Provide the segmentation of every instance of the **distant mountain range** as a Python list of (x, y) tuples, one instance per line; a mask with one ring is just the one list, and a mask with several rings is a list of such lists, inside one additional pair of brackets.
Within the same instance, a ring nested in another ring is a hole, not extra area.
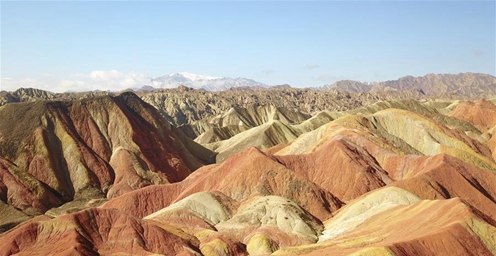
[[(446, 96), (449, 94), (468, 96), (474, 96), (483, 95), (487, 93), (496, 94), (496, 77), (487, 74), (473, 73), (461, 73), (457, 74), (429, 74), (419, 77), (407, 76), (394, 80), (379, 82), (365, 82), (350, 80), (341, 80), (329, 85), (325, 85), (317, 89), (356, 93), (363, 93), (367, 92), (376, 93), (381, 93), (395, 91), (407, 91), (416, 90), (427, 95), (438, 96)], [(218, 77), (201, 75), (185, 72), (180, 72), (149, 79), (151, 83), (135, 90), (146, 91), (157, 89), (164, 89), (177, 88), (180, 86), (209, 91), (242, 90), (263, 90), (271, 88), (290, 88), (288, 84), (272, 86), (251, 79), (245, 78)]]
[[(389, 94), (393, 92), (418, 94), (425, 95), (429, 97), (453, 97), (486, 98), (496, 95), (496, 77), (487, 74), (471, 73), (461, 73), (457, 74), (430, 74), (420, 77), (407, 76), (394, 80), (372, 83), (349, 80), (341, 80), (329, 85), (325, 85), (317, 88), (309, 88), (308, 90), (322, 91), (320, 90), (350, 93), (358, 93)], [(150, 78), (150, 82), (139, 88), (132, 88), (132, 90), (142, 92), (150, 92), (162, 89), (169, 89), (178, 88), (181, 90), (191, 90), (189, 89), (212, 91), (255, 91), (277, 89), (288, 89), (292, 87), (288, 84), (278, 85), (269, 85), (246, 78), (216, 77), (180, 72), (154, 78)], [(97, 91), (74, 93), (52, 93), (37, 89), (25, 88), (21, 88), (12, 92), (0, 91), (0, 106), (10, 102), (19, 102), (30, 101), (38, 99), (69, 98), (74, 99), (82, 97), (90, 97), (102, 94), (114, 93)]]
[(420, 90), (427, 95), (437, 95), (442, 96), (448, 94), (454, 94), (468, 96), (482, 95), (486, 93), (496, 93), (496, 77), (487, 74), (471, 73), (460, 73), (458, 74), (430, 74), (420, 77), (407, 76), (394, 80), (373, 83), (361, 82), (350, 80), (346, 80), (338, 81), (330, 85), (324, 86), (323, 89), (336, 91), (361, 93), (368, 92), (374, 93), (378, 92), (397, 91)]
[[(176, 88), (182, 85), (196, 89), (201, 89), (209, 91), (222, 91), (227, 90), (231, 88), (235, 88), (244, 87), (242, 88), (251, 87), (268, 88), (269, 86), (265, 84), (251, 79), (243, 78), (219, 77), (200, 75), (191, 73), (183, 72), (178, 73), (173, 73), (168, 75), (152, 78), (149, 86), (156, 88)], [(148, 89), (150, 87), (145, 87)]]

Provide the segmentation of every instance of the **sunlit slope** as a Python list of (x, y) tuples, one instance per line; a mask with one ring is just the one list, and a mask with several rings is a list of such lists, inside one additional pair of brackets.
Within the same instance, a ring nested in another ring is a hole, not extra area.
[(361, 133), (371, 141), (378, 143), (384, 144), (384, 147), (391, 147), (392, 150), (405, 153), (423, 155), (433, 155), (441, 153), (445, 153), (461, 159), (482, 168), (496, 170), (496, 164), (492, 160), (490, 149), (483, 143), (484, 139), (479, 136), (477, 140), (467, 135), (464, 131), (456, 128), (451, 129), (424, 116), (409, 111), (396, 109), (385, 109), (371, 115), (345, 116), (333, 121), (328, 124), (308, 133), (304, 134), (294, 141), (287, 147), (275, 154), (282, 155), (297, 154), (313, 152), (326, 141), (345, 129), (354, 129), (357, 133)]
[(256, 147), (262, 149), (266, 149), (279, 144), (283, 144), (292, 141), (298, 137), (299, 133), (298, 131), (279, 121), (269, 121), (269, 122), (243, 132), (236, 135), (226, 140), (214, 143), (203, 145), (215, 152), (219, 152), (216, 158), (217, 162), (222, 162), (232, 155), (241, 151), (249, 147)]
[(496, 162), (496, 105), (494, 105), (494, 102), (483, 100), (479, 100), (474, 102), (467, 101), (463, 102), (450, 112), (449, 111), (449, 115), (457, 118), (471, 123), (480, 130), (487, 141), (487, 146), (491, 149), (493, 158)]
[(194, 255), (196, 246), (200, 243), (195, 238), (175, 229), (166, 230), (166, 228), (124, 214), (116, 210), (95, 208), (51, 219), (41, 217), (31, 220), (29, 224), (25, 224), (5, 234), (0, 238), (2, 242), (0, 249), (1, 254), (9, 255), (13, 254), (22, 255), (43, 255), (47, 254), (66, 255), (84, 255), (115, 254), (148, 255), (152, 253), (158, 253), (170, 255)]
[[(230, 138), (212, 143), (223, 161), (201, 167), (183, 179), (153, 183), (155, 175), (143, 179), (137, 167), (143, 165), (145, 154), (135, 154), (122, 143), (131, 143), (127, 137), (118, 137), (122, 147), (111, 154), (110, 168), (121, 170), (120, 182), (108, 186), (121, 192), (113, 195), (107, 203), (95, 208), (108, 199), (85, 201), (91, 209), (80, 211), (76, 208), (63, 212), (52, 208), (48, 214), (23, 223), (0, 236), (0, 254), (43, 252), (43, 245), (50, 244), (47, 248), (61, 254), (73, 254), (79, 251), (84, 254), (243, 255), (495, 255), (496, 249), (496, 173), (492, 156), (492, 124), (489, 117), (479, 118), (475, 113), (489, 110), (487, 103), (390, 101), (378, 103), (353, 112), (320, 112), (309, 118), (292, 123), (287, 119), (260, 119), (260, 124), (230, 136), (234, 132), (222, 131)], [(172, 126), (162, 132), (181, 142), (192, 156), (201, 155), (194, 150), (195, 144)], [(140, 120), (134, 120), (130, 126), (132, 139), (144, 131), (132, 127)], [(150, 182), (127, 190), (118, 184), (145, 182)], [(174, 153), (164, 156), (156, 156), (156, 161), (166, 165)], [(226, 129), (242, 119), (226, 119)], [(22, 213), (11, 206), (3, 212)], [(166, 149), (175, 148), (174, 144), (159, 144)], [(25, 216), (19, 215), (13, 221), (22, 221)], [(142, 118), (153, 125), (154, 119)], [(142, 147), (146, 145), (130, 140)]]
[[(333, 218), (325, 223), (326, 227), (319, 243), (305, 246), (285, 248), (275, 252), (274, 255), (347, 255), (353, 253), (353, 255), (414, 255), (418, 254), (445, 255), (453, 254), (470, 255), (493, 255), (496, 251), (495, 242), (496, 228), (486, 222), (473, 212), (460, 199), (451, 199), (449, 200), (424, 200), (402, 204), (390, 205), (389, 209), (378, 212), (373, 208), (358, 215), (349, 211), (352, 205), (342, 211), (336, 218), (342, 217), (346, 214), (351, 214), (353, 218), (365, 218), (361, 224), (357, 226), (352, 225), (344, 230), (337, 230), (333, 228)], [(359, 200), (354, 203), (359, 204), (365, 203)], [(366, 197), (371, 197), (375, 193), (371, 193)]]
[(2, 200), (20, 210), (30, 214), (38, 214), (69, 201), (113, 197), (135, 189), (154, 184), (161, 184), (182, 180), (193, 171), (205, 163), (212, 152), (185, 138), (180, 139), (179, 132), (163, 119), (154, 108), (145, 103), (132, 93), (126, 93), (115, 97), (105, 96), (88, 100), (61, 102), (41, 102), (8, 104), (0, 108), (0, 132), (2, 140), (0, 147), (0, 185), (6, 189), (0, 190)]

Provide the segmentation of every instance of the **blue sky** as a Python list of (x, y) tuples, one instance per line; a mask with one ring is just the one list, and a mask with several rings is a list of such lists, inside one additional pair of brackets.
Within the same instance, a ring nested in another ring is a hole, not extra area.
[(297, 87), (320, 86), (344, 79), (349, 79), (372, 82), (395, 79), (407, 75), (421, 76), (430, 73), (480, 72), (495, 75), (495, 1), (398, 1), (252, 2), (130, 2), (126, 1), (82, 2), (35, 2), (1, 1), (1, 73), (3, 90), (12, 90), (18, 87), (37, 87), (54, 91), (97, 89), (120, 89), (145, 82), (147, 77), (154, 77), (176, 72), (187, 72), (215, 76), (247, 77), (268, 84), (290, 84)]

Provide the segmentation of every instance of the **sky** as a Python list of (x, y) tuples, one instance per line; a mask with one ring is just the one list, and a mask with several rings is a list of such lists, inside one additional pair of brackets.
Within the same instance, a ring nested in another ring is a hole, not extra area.
[(1, 90), (11, 91), (21, 87), (34, 87), (54, 92), (98, 90), (118, 90), (145, 85), (150, 78), (177, 72), (187, 72), (212, 76), (245, 77), (270, 85), (289, 84), (295, 87), (316, 87), (346, 79), (370, 82), (392, 80), (406, 75), (421, 76), (431, 73), (449, 73), (472, 72), (495, 75), (496, 19), (495, 1), (272, 1), (174, 2), (152, 1), (146, 2), (124, 1), (44, 1), (30, 2), (1, 0), (1, 61), (0, 66)]

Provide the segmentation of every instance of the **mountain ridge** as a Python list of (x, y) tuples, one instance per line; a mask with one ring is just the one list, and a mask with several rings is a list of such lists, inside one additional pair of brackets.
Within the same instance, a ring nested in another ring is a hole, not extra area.
[[(100, 92), (60, 95), (25, 89), (17, 92), (19, 102), (0, 105), (0, 255), (25, 255), (55, 253), (62, 255), (132, 254), (137, 255), (397, 255), (496, 255), (496, 98), (469, 100), (472, 96), (446, 94), (441, 98), (427, 94), (422, 88), (365, 93), (286, 88), (263, 90), (229, 90), (217, 93), (182, 86), (178, 88), (136, 93), (127, 91), (120, 94)], [(431, 76), (432, 81), (437, 79), (446, 85), (446, 78)], [(405, 78), (405, 86), (416, 78)], [(357, 92), (361, 85), (353, 84)], [(206, 77), (189, 77), (201, 80)]]
[(238, 78), (224, 77), (218, 77), (202, 75), (185, 72), (179, 72), (177, 73), (172, 73), (168, 75), (152, 78), (150, 82), (150, 86), (157, 88), (164, 89), (169, 88), (176, 88), (182, 85), (196, 89), (211, 91), (222, 91), (227, 90), (231, 88), (246, 87), (257, 87), (266, 88), (269, 86), (263, 83), (259, 82), (252, 79), (237, 77)]
[[(467, 96), (483, 96), (485, 92), (496, 96), (496, 77), (489, 74), (466, 72), (457, 74), (443, 73), (436, 74), (430, 73), (423, 76), (416, 76), (406, 75), (395, 80), (391, 80), (376, 82), (367, 82), (352, 80), (340, 80), (333, 83), (317, 87), (306, 87), (300, 89), (325, 90), (359, 93), (371, 92), (376, 93), (398, 91), (418, 90), (425, 94), (441, 96), (448, 96), (451, 94)], [(138, 92), (141, 91), (152, 91), (164, 89), (173, 89), (182, 86), (189, 87), (193, 89), (211, 91), (215, 92), (229, 90), (240, 90), (280, 88), (292, 88), (289, 84), (275, 85), (270, 85), (247, 78), (239, 77), (235, 78), (223, 76), (214, 76), (202, 75), (186, 72), (178, 72), (152, 78), (148, 84), (144, 84), (139, 87), (127, 89)], [(46, 95), (41, 95), (43, 90), (32, 88), (21, 88), (15, 91), (0, 91), (0, 105), (10, 102), (26, 101), (26, 99), (33, 98), (47, 99), (70, 93), (54, 93), (47, 91), (43, 94), (51, 94), (54, 96)], [(106, 93), (99, 91), (77, 92), (80, 93)]]
[(429, 95), (444, 96), (451, 94), (469, 96), (481, 95), (485, 93), (495, 95), (496, 93), (496, 77), (488, 74), (476, 73), (468, 73), (448, 74), (438, 74), (430, 73), (423, 76), (413, 77), (415, 76), (407, 76), (401, 77), (396, 80), (391, 80), (380, 82), (374, 82), (370, 83), (351, 80), (346, 80), (338, 81), (330, 85), (323, 86), (322, 89), (330, 90), (361, 93), (366, 92), (382, 92), (393, 91), (420, 90), (424, 93)]

